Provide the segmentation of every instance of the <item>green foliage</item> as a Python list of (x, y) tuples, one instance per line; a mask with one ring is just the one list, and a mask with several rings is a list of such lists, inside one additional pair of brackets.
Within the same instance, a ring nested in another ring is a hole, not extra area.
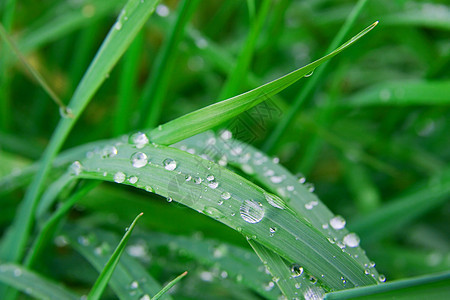
[[(450, 183), (449, 121), (449, 6), (443, 1), (360, 0), (346, 1), (218, 1), (98, 0), (29, 2), (20, 0), (0, 1), (0, 199), (0, 299), (155, 299), (344, 299), (348, 298), (381, 299), (392, 297), (401, 299), (448, 298), (450, 261), (448, 232)], [(131, 236), (136, 219), (124, 234), (124, 228), (142, 211), (143, 215)]]

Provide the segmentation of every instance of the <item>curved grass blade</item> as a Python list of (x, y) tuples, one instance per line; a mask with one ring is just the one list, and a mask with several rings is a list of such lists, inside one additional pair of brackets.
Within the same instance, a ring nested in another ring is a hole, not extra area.
[(343, 291), (339, 291), (327, 294), (324, 299), (355, 299), (361, 297), (365, 299), (387, 299), (391, 298), (400, 299), (446, 299), (450, 294), (450, 271), (446, 271), (441, 273), (394, 281), (381, 285), (356, 288)]
[(32, 297), (40, 299), (52, 299), (50, 300), (71, 299), (76, 300), (81, 298), (79, 296), (66, 289), (61, 286), (54, 283), (36, 273), (33, 272), (26, 269), (21, 266), (13, 264), (0, 264), (0, 281), (7, 284)]
[[(121, 258), (108, 284), (120, 299), (141, 299), (141, 297), (146, 297), (143, 299), (150, 299), (150, 295), (156, 294), (162, 287), (149, 273), (141, 263), (127, 253), (129, 248), (127, 248), (125, 252), (121, 254)], [(63, 228), (63, 234), (68, 240), (71, 246), (91, 264), (94, 268), (100, 272), (103, 268), (112, 251), (111, 246), (118, 243), (119, 237), (112, 233), (102, 230), (96, 228), (82, 227), (68, 225)], [(163, 299), (169, 300), (173, 299), (168, 295), (164, 295)], [(132, 247), (132, 242), (130, 242), (128, 247)]]
[(371, 106), (398, 106), (421, 105), (448, 105), (450, 102), (448, 95), (450, 95), (450, 81), (405, 81), (387, 82), (372, 86), (355, 94), (340, 104), (342, 106), (356, 106), (360, 107)]
[(155, 300), (162, 298), (160, 297), (162, 296), (168, 291), (184, 277), (189, 273), (186, 271), (185, 271), (170, 282), (154, 296), (150, 299)]
[(180, 117), (156, 128), (148, 132), (150, 140), (158, 144), (169, 145), (177, 142), (194, 135), (212, 128), (232, 118), (258, 104), (283, 90), (311, 72), (321, 64), (335, 56), (374, 28), (378, 22), (375, 22), (335, 50), (329, 54), (311, 63), (280, 78), (245, 93), (211, 105)]
[(129, 239), (138, 219), (144, 214), (140, 213), (133, 221), (110, 258), (103, 269), (87, 297), (88, 300), (95, 300), (100, 298), (110, 279), (116, 267), (125, 248), (126, 244)]
[(27, 191), (16, 216), (13, 223), (6, 234), (4, 243), (0, 253), (0, 257), (7, 261), (18, 261), (22, 258), (28, 237), (33, 224), (33, 217), (36, 206), (46, 178), (49, 172), (54, 158), (62, 146), (70, 131), (85, 108), (116, 63), (125, 51), (143, 25), (154, 10), (157, 0), (148, 0), (143, 2), (139, 0), (129, 0), (124, 7), (116, 22), (108, 34), (97, 54), (77, 88), (68, 106), (69, 111), (73, 114), (74, 118), (62, 118), (58, 125), (42, 158), (40, 167), (37, 173)]
[[(330, 243), (327, 238), (302, 217), (298, 217), (292, 210), (271, 206), (272, 197), (262, 189), (243, 178), (213, 163), (176, 149), (159, 145), (148, 145), (138, 148), (127, 144), (116, 145), (117, 155), (103, 159), (92, 157), (82, 161), (74, 177), (112, 181), (135, 186), (175, 200), (217, 220), (256, 240), (289, 261), (295, 262), (301, 261), (306, 270), (321, 280), (328, 289), (332, 290), (378, 283), (373, 277), (364, 274), (364, 268), (334, 243)], [(223, 204), (221, 195), (226, 192), (230, 194), (230, 198)], [(270, 235), (270, 227), (277, 227), (276, 235)], [(211, 180), (212, 173), (218, 181)]]

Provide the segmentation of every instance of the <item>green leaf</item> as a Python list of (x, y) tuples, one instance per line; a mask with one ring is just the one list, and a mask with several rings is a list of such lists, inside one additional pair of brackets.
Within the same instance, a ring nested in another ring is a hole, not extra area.
[(152, 130), (148, 133), (151, 141), (160, 144), (169, 145), (194, 135), (212, 128), (234, 117), (278, 93), (313, 71), (321, 64), (330, 59), (348, 47), (375, 27), (379, 23), (375, 22), (335, 50), (329, 54), (311, 63), (280, 78), (245, 93), (211, 105), (180, 117), (156, 128)]
[(184, 277), (186, 276), (188, 272), (186, 271), (185, 271), (170, 282), (154, 296), (150, 299), (155, 300), (156, 300), (160, 298), (168, 291), (177, 283)]
[(79, 299), (81, 298), (77, 295), (59, 285), (54, 283), (34, 272), (28, 270), (19, 265), (11, 264), (0, 264), (0, 281), (9, 285), (35, 298), (42, 299), (52, 299), (56, 300), (65, 299)]
[(125, 235), (123, 237), (110, 258), (103, 269), (94, 285), (88, 295), (88, 300), (95, 300), (100, 298), (110, 279), (116, 267), (125, 248), (126, 244), (129, 239), (138, 219), (144, 214), (140, 213), (134, 220), (130, 226), (126, 231)]

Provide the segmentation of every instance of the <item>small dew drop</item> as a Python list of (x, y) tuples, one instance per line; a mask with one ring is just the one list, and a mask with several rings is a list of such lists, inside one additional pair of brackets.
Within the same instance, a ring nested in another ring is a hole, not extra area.
[(145, 190), (148, 192), (154, 192), (154, 189), (150, 186), (145, 186)]
[(67, 107), (60, 107), (59, 111), (62, 118), (74, 118), (74, 117), (73, 113), (71, 109)]
[(282, 176), (273, 176), (270, 178), (271, 182), (276, 183), (281, 183), (284, 179), (284, 177)]
[(379, 281), (381, 282), (385, 282), (386, 280), (386, 279), (385, 275), (381, 274), (380, 274), (378, 278)]
[(138, 132), (133, 134), (130, 137), (130, 143), (134, 144), (136, 147), (136, 148), (140, 149), (144, 147), (145, 145), (149, 143), (149, 140), (145, 133), (139, 132)]
[(159, 4), (156, 8), (156, 13), (161, 17), (166, 17), (168, 16), (170, 12), (169, 8), (165, 5), (163, 4)]
[(210, 188), (215, 189), (218, 187), (219, 183), (217, 181), (213, 180), (209, 182), (208, 185)]
[(330, 224), (335, 230), (339, 230), (344, 228), (346, 223), (345, 219), (341, 216), (338, 215), (331, 219), (330, 220)]
[(227, 200), (231, 198), (231, 194), (230, 193), (225, 191), (225, 192), (222, 193), (221, 196), (222, 199)]
[(304, 75), (304, 77), (309, 77), (313, 75), (314, 71), (314, 70)]
[(303, 267), (302, 267), (298, 264), (292, 264), (290, 267), (291, 273), (293, 278), (296, 278), (302, 275), (303, 273)]
[(130, 176), (128, 179), (128, 180), (131, 184), (135, 184), (138, 180), (138, 177), (134, 176)]
[(345, 235), (343, 239), (343, 241), (347, 246), (352, 248), (357, 247), (358, 247), (360, 242), (360, 238), (354, 233), (350, 233), (346, 235)]
[(142, 152), (137, 152), (133, 154), (132, 155), (130, 159), (130, 160), (133, 167), (138, 168), (144, 167), (148, 162), (148, 158), (146, 154)]
[(115, 29), (117, 30), (121, 30), (122, 26), (122, 23), (119, 21), (117, 21), (114, 26)]
[(22, 270), (18, 268), (15, 268), (13, 273), (15, 277), (18, 277), (22, 275)]
[(151, 300), (150, 296), (147, 294), (146, 294), (142, 296), (138, 299), (141, 300)]
[(194, 179), (194, 183), (197, 184), (201, 184), (203, 181), (203, 179), (199, 177), (195, 177)]
[(210, 175), (212, 174), (208, 175), (207, 175), (206, 179), (209, 181), (213, 181), (215, 179), (214, 175)]
[(123, 172), (119, 171), (120, 172), (115, 173), (114, 177), (114, 181), (117, 183), (123, 183), (125, 181), (126, 177), (126, 176)]
[(229, 140), (232, 138), (232, 134), (231, 131), (227, 130), (223, 130), (220, 134), (221, 139), (225, 140)]
[(109, 146), (105, 146), (102, 151), (101, 154), (102, 158), (111, 158), (117, 155), (118, 151), (117, 148), (111, 145)]
[(164, 160), (163, 163), (165, 169), (168, 170), (172, 171), (176, 169), (177, 165), (176, 161), (172, 159), (168, 158)]
[(139, 285), (138, 281), (133, 281), (132, 283), (131, 281), (130, 288), (132, 289), (136, 289), (140, 286)]
[(192, 180), (192, 176), (190, 175), (186, 175), (185, 177), (185, 181), (188, 182)]
[(256, 223), (260, 222), (263, 218), (265, 213), (264, 208), (261, 203), (255, 201), (250, 199), (251, 200), (244, 200), (244, 201), (240, 207), (240, 214), (241, 216), (244, 220), (245, 221), (249, 223)]

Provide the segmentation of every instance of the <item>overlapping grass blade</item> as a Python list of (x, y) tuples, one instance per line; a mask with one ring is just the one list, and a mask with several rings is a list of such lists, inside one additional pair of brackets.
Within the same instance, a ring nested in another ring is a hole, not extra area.
[(419, 277), (394, 281), (382, 285), (363, 287), (330, 293), (326, 295), (324, 299), (386, 299), (390, 298), (401, 299), (443, 299), (449, 296), (450, 290), (450, 271), (440, 273), (427, 275)]
[(48, 299), (55, 300), (66, 299), (70, 300), (71, 299), (76, 300), (81, 297), (57, 284), (49, 280), (34, 272), (28, 270), (19, 265), (11, 264), (0, 264), (0, 281), (13, 287), (32, 297), (39, 299)]
[(116, 248), (104, 267), (94, 285), (90, 291), (87, 297), (88, 300), (95, 300), (100, 298), (104, 291), (113, 274), (128, 241), (135, 226), (137, 221), (143, 214), (141, 212), (134, 220), (131, 224), (129, 228), (126, 229), (126, 232)]
[(345, 106), (356, 106), (360, 107), (371, 106), (397, 106), (420, 105), (448, 105), (450, 102), (448, 95), (450, 95), (450, 81), (410, 81), (405, 81), (387, 82), (372, 86), (353, 95), (350, 98), (338, 104)]
[(319, 65), (332, 58), (366, 34), (376, 26), (378, 22), (375, 22), (335, 50), (329, 54), (311, 63), (280, 78), (250, 91), (234, 97), (214, 104), (177, 118), (148, 132), (150, 140), (159, 144), (169, 145), (194, 135), (212, 128), (232, 118), (258, 104), (268, 99), (297, 81), (304, 76), (314, 71)]
[(19, 261), (23, 255), (26, 242), (33, 223), (33, 217), (36, 206), (46, 178), (50, 170), (53, 159), (62, 146), (70, 131), (85, 108), (116, 63), (153, 11), (157, 2), (156, 0), (152, 1), (129, 0), (123, 9), (102, 45), (86, 73), (77, 88), (68, 106), (74, 118), (62, 118), (56, 129), (48, 146), (43, 156), (39, 170), (33, 181), (27, 191), (24, 199), (19, 208), (18, 213), (14, 221), (6, 235), (4, 243), (0, 253), (0, 257), (7, 261)]
[[(153, 278), (141, 263), (131, 256), (125, 251), (121, 256), (121, 258), (109, 282), (110, 287), (120, 299), (130, 299), (128, 298), (138, 299), (144, 295), (148, 295), (149, 299), (150, 295), (154, 295), (161, 289), (161, 285)], [(119, 240), (117, 236), (109, 232), (95, 228), (83, 227), (77, 227), (70, 225), (66, 225), (63, 230), (63, 235), (66, 236), (71, 246), (78, 252), (99, 272), (103, 269), (109, 257), (112, 253), (112, 245), (117, 244)], [(165, 295), (164, 299), (170, 300), (171, 296)]]
[[(302, 217), (298, 217), (293, 211), (262, 203), (272, 203), (274, 197), (245, 179), (213, 163), (176, 149), (157, 145), (148, 145), (138, 149), (130, 144), (115, 144), (117, 155), (106, 159), (100, 159), (96, 156), (82, 160), (80, 166), (75, 171), (76, 177), (114, 181), (139, 187), (173, 199), (213, 218), (256, 240), (289, 261), (302, 263), (306, 270), (321, 280), (328, 289), (340, 289), (357, 285), (373, 284), (377, 282), (372, 276), (364, 275), (364, 268), (334, 243), (330, 243), (325, 236)], [(245, 212), (247, 208), (257, 214), (256, 221), (247, 221)], [(221, 193), (229, 192), (232, 196), (226, 201), (227, 205), (221, 205)], [(206, 180), (212, 174), (217, 177), (218, 186)], [(277, 234), (271, 236), (269, 230), (272, 226), (277, 228)], [(291, 240), (289, 244), (281, 241)], [(238, 217), (239, 212), (244, 217)]]

